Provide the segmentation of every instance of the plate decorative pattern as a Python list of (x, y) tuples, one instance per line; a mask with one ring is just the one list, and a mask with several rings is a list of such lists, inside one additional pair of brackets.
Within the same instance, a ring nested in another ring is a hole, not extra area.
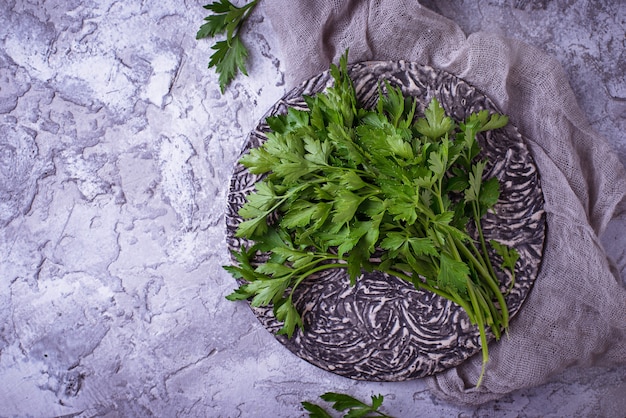
[[(366, 273), (352, 287), (344, 270), (326, 271), (300, 284), (294, 303), (303, 314), (304, 330), (299, 330), (289, 339), (281, 335), (276, 338), (297, 356), (325, 370), (354, 379), (376, 381), (403, 381), (430, 375), (458, 365), (480, 350), (479, 332), (459, 306), (430, 292), (415, 289), (411, 283), (379, 273)], [(510, 124), (504, 128), (480, 134), (478, 140), (489, 163), (484, 173), (489, 176), (495, 175), (501, 182), (501, 196), (493, 211), (482, 220), (486, 239), (496, 239), (516, 249), (521, 254), (516, 269), (516, 282), (506, 298), (512, 318), (519, 311), (537, 276), (541, 262), (546, 228), (539, 174), (524, 140), (515, 127)], [(361, 106), (374, 107), (377, 101), (379, 84), (385, 79), (417, 101), (417, 115), (422, 116), (425, 107), (434, 95), (449, 115), (458, 121), (464, 120), (469, 114), (485, 109), (498, 112), (497, 107), (489, 98), (464, 81), (448, 73), (429, 67), (403, 61), (372, 61), (350, 65), (349, 69)], [(313, 95), (332, 85), (333, 80), (327, 70), (294, 88), (272, 107), (246, 141), (242, 154), (264, 142), (269, 128), (264, 121), (267, 116), (284, 113), (288, 107), (307, 109), (302, 95)], [(233, 235), (241, 219), (237, 213), (259, 178), (237, 163), (231, 180), (226, 218), (228, 247), (236, 250), (247, 243)], [(275, 319), (271, 308), (250, 308), (269, 332), (275, 333), (281, 326)], [(502, 289), (508, 288), (511, 278), (498, 271)]]

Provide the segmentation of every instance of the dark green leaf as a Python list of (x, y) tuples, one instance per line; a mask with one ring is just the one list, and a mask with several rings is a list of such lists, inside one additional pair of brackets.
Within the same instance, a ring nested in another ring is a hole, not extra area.
[(369, 266), (368, 259), (369, 254), (360, 247), (355, 247), (350, 253), (347, 258), (347, 269), (351, 284), (353, 285), (356, 283), (356, 279), (362, 274), (362, 268)]
[(286, 260), (293, 262), (303, 257), (307, 257), (307, 253), (300, 250), (295, 249), (284, 246), (278, 246), (273, 249), (273, 253), (280, 255)]
[(372, 405), (371, 405), (374, 410), (378, 410), (382, 405), (384, 401), (384, 396), (380, 394), (379, 395), (375, 395), (371, 397), (372, 401)]
[(469, 217), (466, 212), (467, 208), (466, 207), (466, 203), (462, 200), (455, 205), (454, 210), (454, 214), (455, 212), (454, 218), (452, 222), (452, 225), (459, 230), (465, 230), (466, 226), (469, 221)]
[(496, 204), (498, 200), (500, 195), (499, 182), (497, 178), (493, 177), (482, 183), (479, 196), (479, 202), (481, 206), (486, 209), (492, 208)]
[(278, 300), (282, 298), (283, 294), (289, 283), (289, 281), (281, 278), (279, 279), (272, 279), (268, 278), (253, 281), (245, 285), (245, 291), (253, 295), (254, 295), (251, 305), (256, 307), (268, 305), (272, 303), (277, 303)]
[(437, 255), (438, 252), (431, 239), (424, 237), (412, 237), (407, 240), (410, 246), (415, 255)]
[(215, 13), (228, 13), (231, 9), (231, 8), (235, 7), (230, 1), (226, 0), (221, 0), (202, 6), (206, 9), (211, 11)]
[(301, 403), (305, 410), (309, 412), (309, 418), (333, 418), (332, 416), (321, 407), (315, 404), (306, 401)]
[(367, 222), (371, 226), (363, 237), (361, 242), (363, 246), (368, 252), (369, 254), (373, 254), (376, 248), (379, 239), (380, 233), (380, 224), (383, 218), (383, 214), (373, 216), (371, 221)]
[(291, 338), (297, 327), (302, 328), (302, 320), (300, 315), (297, 311), (290, 299), (286, 299), (281, 302), (283, 303), (275, 304), (274, 310), (277, 321), (283, 322), (283, 327), (278, 332), (279, 335), (284, 334), (289, 338)]
[(325, 401), (333, 403), (332, 408), (338, 411), (343, 411), (350, 408), (367, 406), (366, 404), (351, 396), (350, 395), (332, 392), (327, 392), (320, 397)]
[(425, 111), (425, 119), (418, 119), (415, 125), (416, 130), (421, 134), (433, 140), (439, 139), (454, 128), (454, 124), (451, 118), (445, 115), (445, 112), (443, 108), (439, 103), (436, 98), (433, 98)]
[(453, 177), (452, 179), (451, 177), (447, 183), (446, 191), (462, 191), (466, 189), (469, 185), (467, 179), (458, 177)]
[(404, 115), (405, 105), (405, 99), (400, 88), (391, 86), (390, 82), (385, 81), (387, 91), (387, 95), (383, 95), (382, 90), (379, 90), (379, 104), (382, 103), (382, 106), (379, 105), (379, 112), (382, 111), (386, 113), (393, 126), (397, 127)]
[(227, 300), (231, 301), (246, 300), (252, 296), (252, 294), (246, 291), (245, 287), (240, 287), (228, 295), (226, 297)]
[(230, 42), (226, 41), (219, 41), (211, 48), (216, 51), (211, 55), (208, 68), (215, 67), (219, 75), (219, 81), (221, 92), (224, 93), (226, 87), (234, 78), (239, 70), (245, 75), (247, 75), (245, 64), (248, 54), (247, 49), (239, 38), (235, 37)]
[(413, 150), (411, 144), (404, 139), (398, 132), (391, 132), (386, 135), (386, 139), (387, 145), (394, 156), (397, 156), (406, 159), (413, 159)]
[(242, 22), (246, 10), (243, 8), (238, 8), (234, 7), (225, 15), (225, 21), (227, 22), (226, 27), (226, 32), (227, 34), (226, 39), (229, 41), (233, 41), (236, 31)]
[(272, 132), (280, 134), (285, 133), (286, 127), (286, 115), (282, 114), (277, 114), (279, 115), (270, 116), (266, 118), (266, 122), (271, 130)]
[(493, 114), (490, 119), (487, 123), (483, 124), (480, 130), (481, 132), (489, 130), (492, 130), (504, 127), (508, 124), (508, 117), (503, 115)]
[(243, 221), (239, 224), (237, 230), (235, 234), (236, 237), (245, 238), (251, 238), (262, 235), (268, 230), (268, 225), (265, 217), (262, 216)]
[(319, 205), (308, 201), (300, 200), (293, 203), (289, 208), (281, 220), (281, 225), (286, 228), (291, 229), (298, 227), (303, 227), (309, 224), (314, 219), (315, 215), (319, 213), (320, 209)]
[(353, 249), (357, 244), (373, 227), (373, 223), (369, 221), (357, 221), (350, 224), (349, 229), (349, 233), (347, 239), (343, 243), (339, 245), (338, 250), (339, 257), (346, 253)]
[(267, 140), (262, 147), (271, 155), (281, 161), (286, 161), (297, 162), (302, 161), (305, 153), (304, 144), (301, 137), (293, 134), (295, 133), (291, 131), (287, 131), (282, 134), (273, 133), (271, 132), (267, 134)]
[(449, 225), (452, 220), (454, 216), (454, 212), (448, 211), (439, 214), (434, 217), (433, 222), (438, 224), (441, 225)]
[(362, 163), (365, 158), (362, 152), (354, 141), (354, 133), (352, 129), (341, 124), (337, 123), (330, 123), (327, 128), (328, 136), (332, 141), (335, 149), (337, 150), (338, 156), (352, 162), (355, 166)]
[(344, 416), (344, 418), (363, 418), (369, 416), (371, 417), (370, 413), (372, 412), (370, 407), (363, 407), (361, 408), (354, 408), (349, 411)]
[[(409, 268), (407, 271), (411, 270), (417, 274), (413, 276), (413, 282), (417, 289), (421, 281), (419, 277), (415, 277), (418, 275), (424, 278), (428, 281), (431, 281), (435, 279), (437, 274), (435, 267), (431, 259), (423, 257), (416, 257), (412, 256), (406, 258), (409, 264)], [(402, 268), (399, 264), (397, 268)]]
[(442, 177), (446, 170), (446, 162), (443, 157), (439, 152), (431, 152), (429, 159), (429, 168), (436, 176), (438, 178)]
[(243, 156), (239, 161), (241, 164), (248, 168), (249, 172), (253, 174), (263, 174), (269, 172), (279, 161), (279, 159), (267, 152), (266, 148), (260, 147), (251, 150)]
[(516, 264), (520, 257), (519, 252), (514, 248), (510, 248), (505, 245), (498, 242), (499, 241), (491, 240), (489, 242), (496, 252), (503, 260), (502, 265), (501, 265), (503, 269), (507, 269), (512, 273), (513, 281), (515, 278), (515, 268)]
[(306, 159), (318, 165), (328, 165), (328, 158), (332, 150), (332, 148), (329, 142), (317, 140), (310, 137), (305, 137), (304, 140), (305, 145), (305, 149), (307, 153), (305, 156)]
[(381, 242), (380, 245), (382, 249), (391, 250), (398, 250), (407, 240), (406, 234), (399, 232), (389, 232)]
[(287, 126), (291, 130), (295, 130), (301, 127), (305, 127), (309, 125), (309, 113), (310, 112), (294, 108), (289, 108), (287, 113), (286, 122)]
[(288, 233), (278, 228), (269, 228), (265, 234), (257, 236), (256, 239), (254, 248), (259, 251), (266, 252), (270, 252), (277, 248), (293, 248), (293, 243), (291, 242), (291, 238)]
[(332, 402), (332, 408), (338, 411), (348, 411), (342, 416), (345, 418), (356, 418), (371, 417), (375, 416), (392, 418), (387, 415), (379, 411), (379, 409), (383, 402), (383, 395), (371, 396), (372, 402), (371, 406), (349, 395), (331, 392), (328, 392), (321, 396), (322, 399), (328, 402)]
[(346, 189), (342, 189), (338, 194), (334, 203), (333, 212), (333, 217), (332, 219), (333, 223), (342, 224), (346, 223), (352, 219), (360, 204), (364, 201), (365, 198)]
[(272, 185), (266, 181), (262, 181), (255, 184), (255, 186), (257, 191), (247, 196), (247, 201), (237, 213), (245, 219), (260, 217), (265, 218), (269, 211), (275, 204), (277, 200), (277, 197), (274, 192)]
[(230, 273), (233, 277), (237, 279), (242, 278), (249, 282), (252, 281), (257, 280), (259, 276), (254, 270), (248, 259), (239, 261), (237, 266), (224, 266), (223, 268)]
[(302, 177), (316, 170), (315, 166), (310, 164), (306, 159), (302, 158), (298, 161), (282, 161), (274, 166), (273, 173), (277, 176), (282, 178), (286, 184), (292, 184), (297, 182)]
[(437, 281), (442, 288), (447, 289), (452, 289), (461, 294), (467, 294), (467, 280), (470, 272), (468, 267), (465, 263), (456, 260), (444, 254), (442, 254), (440, 258), (440, 267)]
[(491, 116), (487, 110), (482, 110), (469, 116), (466, 122), (468, 125), (471, 124), (475, 126), (476, 132), (480, 132), (502, 128), (508, 124), (508, 117), (503, 115), (497, 114), (492, 114)]
[(482, 161), (475, 164), (472, 168), (472, 170), (469, 174), (469, 180), (468, 178), (469, 187), (465, 191), (465, 201), (470, 202), (474, 201), (478, 202), (479, 198), (482, 181), (482, 177), (483, 173), (486, 163)]
[[(349, 235), (338, 245), (337, 252), (338, 256), (341, 257), (345, 254), (352, 250), (357, 244), (359, 240), (359, 237), (352, 237)], [(360, 267), (359, 265), (359, 269), (360, 271)], [(357, 275), (359, 274), (357, 271)]]
[(340, 179), (340, 183), (345, 186), (349, 190), (357, 190), (367, 186), (368, 184), (357, 174), (353, 170), (348, 170), (342, 175)]
[(256, 272), (261, 274), (270, 275), (274, 277), (279, 277), (287, 275), (293, 273), (293, 269), (283, 264), (270, 262), (265, 263), (261, 264), (255, 269)]
[(212, 15), (204, 19), (208, 22), (201, 26), (196, 35), (196, 40), (209, 37), (213, 37), (217, 34), (223, 33), (226, 29), (225, 16), (223, 15)]

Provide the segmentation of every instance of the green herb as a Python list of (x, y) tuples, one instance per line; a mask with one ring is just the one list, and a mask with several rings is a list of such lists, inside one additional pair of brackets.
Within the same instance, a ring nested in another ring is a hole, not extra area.
[(240, 70), (244, 75), (248, 75), (245, 64), (248, 54), (247, 49), (241, 40), (239, 32), (243, 24), (254, 9), (258, 0), (254, 0), (241, 7), (236, 7), (227, 0), (220, 0), (202, 7), (214, 13), (204, 19), (206, 21), (197, 32), (196, 39), (212, 38), (220, 34), (226, 34), (225, 40), (217, 41), (212, 48), (215, 52), (211, 55), (208, 67), (214, 67), (219, 75), (220, 92), (224, 93), (226, 87)]
[[(251, 299), (252, 306), (273, 305), (276, 318), (284, 324), (279, 332), (290, 337), (303, 322), (293, 303), (294, 292), (301, 283), (325, 269), (346, 268), (352, 283), (365, 271), (380, 271), (403, 279), (422, 289), (435, 293), (461, 306), (479, 329), (483, 356), (483, 369), (477, 385), (481, 383), (488, 357), (487, 327), (497, 339), (508, 326), (508, 310), (488, 252), (490, 244), (503, 260), (499, 268), (514, 271), (518, 255), (516, 250), (485, 241), (480, 220), (499, 200), (499, 181), (495, 178), (484, 178), (487, 162), (480, 159), (480, 148), (476, 140), (477, 133), (506, 125), (507, 117), (478, 112), (459, 125), (448, 116), (435, 98), (431, 100), (423, 118), (415, 118), (416, 103), (388, 83), (380, 87), (377, 107), (369, 111), (358, 106), (355, 90), (347, 72), (347, 58), (344, 54), (339, 67), (331, 65), (334, 86), (315, 96), (305, 98), (309, 111), (290, 108), (286, 114), (268, 118), (270, 129), (266, 143), (243, 156), (240, 161), (251, 173), (264, 175), (239, 212), (244, 219), (236, 231), (236, 236), (251, 240), (254, 244), (235, 253), (236, 265), (225, 267), (233, 276), (247, 281), (228, 296), (229, 300)], [(478, 234), (476, 242), (467, 232), (467, 222), (474, 222)], [(253, 263), (258, 253), (266, 254), (266, 262)]]
[(501, 265), (503, 269), (505, 268), (509, 270), (511, 274), (512, 278), (511, 282), (509, 286), (509, 292), (515, 284), (515, 266), (519, 258), (519, 253), (514, 249), (508, 247), (494, 240), (490, 240), (490, 243), (496, 252), (503, 260)]
[[(343, 417), (346, 418), (366, 418), (371, 417), (394, 418), (379, 411), (385, 398), (381, 395), (371, 396), (371, 404), (365, 403), (347, 394), (329, 392), (322, 395), (320, 398), (327, 402), (333, 402), (332, 408), (337, 411), (347, 411)], [(309, 418), (333, 418), (325, 409), (318, 405), (308, 402), (302, 402), (303, 408), (309, 412)]]

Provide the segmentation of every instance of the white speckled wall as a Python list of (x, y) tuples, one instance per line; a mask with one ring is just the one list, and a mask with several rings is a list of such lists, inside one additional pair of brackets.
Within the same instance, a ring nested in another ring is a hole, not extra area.
[[(431, 396), (422, 382), (388, 383), (356, 382), (330, 374), (296, 358), (269, 335), (245, 306), (224, 300), (236, 283), (220, 266), (229, 261), (224, 239), (224, 209), (231, 168), (247, 133), (285, 90), (280, 55), (272, 29), (259, 7), (243, 34), (250, 47), (249, 78), (239, 77), (222, 96), (214, 72), (207, 69), (211, 42), (194, 40), (205, 13), (203, 2), (155, 1), (1, 0), (0, 5), (0, 416), (209, 417), (304, 417), (300, 401), (313, 401), (325, 391), (344, 391), (365, 398), (378, 393), (386, 395), (385, 411), (399, 417), (481, 416), (622, 417), (626, 407), (626, 368), (570, 370), (542, 387), (522, 391), (474, 410), (444, 403)], [(548, 1), (478, 0), (475, 4), (456, 0), (447, 2), (423, 1), (426, 5), (458, 22), (465, 31), (488, 30), (525, 40), (560, 59), (594, 128), (608, 139), (626, 164), (626, 64), (624, 50), (626, 3), (618, 1)], [(622, 226), (605, 237), (605, 243), (626, 280), (626, 237)]]

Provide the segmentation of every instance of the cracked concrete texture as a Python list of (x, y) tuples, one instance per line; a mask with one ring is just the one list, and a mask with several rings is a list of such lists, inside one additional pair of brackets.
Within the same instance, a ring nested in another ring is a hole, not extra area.
[[(211, 43), (193, 39), (205, 13), (200, 2), (150, 1), (137, 2), (48, 0), (37, 2), (6, 0), (0, 3), (0, 416), (147, 416), (286, 417), (303, 416), (300, 401), (314, 401), (323, 391), (344, 391), (366, 398), (373, 394), (384, 393), (387, 412), (397, 416), (484, 416), (617, 416), (625, 409), (626, 369), (569, 370), (541, 387), (522, 391), (474, 410), (441, 403), (428, 392), (421, 381), (388, 384), (357, 382), (334, 376), (294, 357), (266, 332), (246, 307), (223, 300), (235, 283), (220, 267), (228, 261), (224, 237), (224, 204), (232, 167), (247, 133), (285, 90), (278, 46), (260, 7), (243, 33), (250, 45), (249, 78), (238, 78), (222, 96), (214, 72), (206, 69)], [(423, 3), (458, 22), (465, 31), (490, 30), (530, 42), (560, 59), (589, 118), (626, 162), (624, 33), (625, 11), (624, 2), (479, 0), (476, 4), (456, 1)], [(622, 274), (626, 268), (622, 223), (604, 241)]]

